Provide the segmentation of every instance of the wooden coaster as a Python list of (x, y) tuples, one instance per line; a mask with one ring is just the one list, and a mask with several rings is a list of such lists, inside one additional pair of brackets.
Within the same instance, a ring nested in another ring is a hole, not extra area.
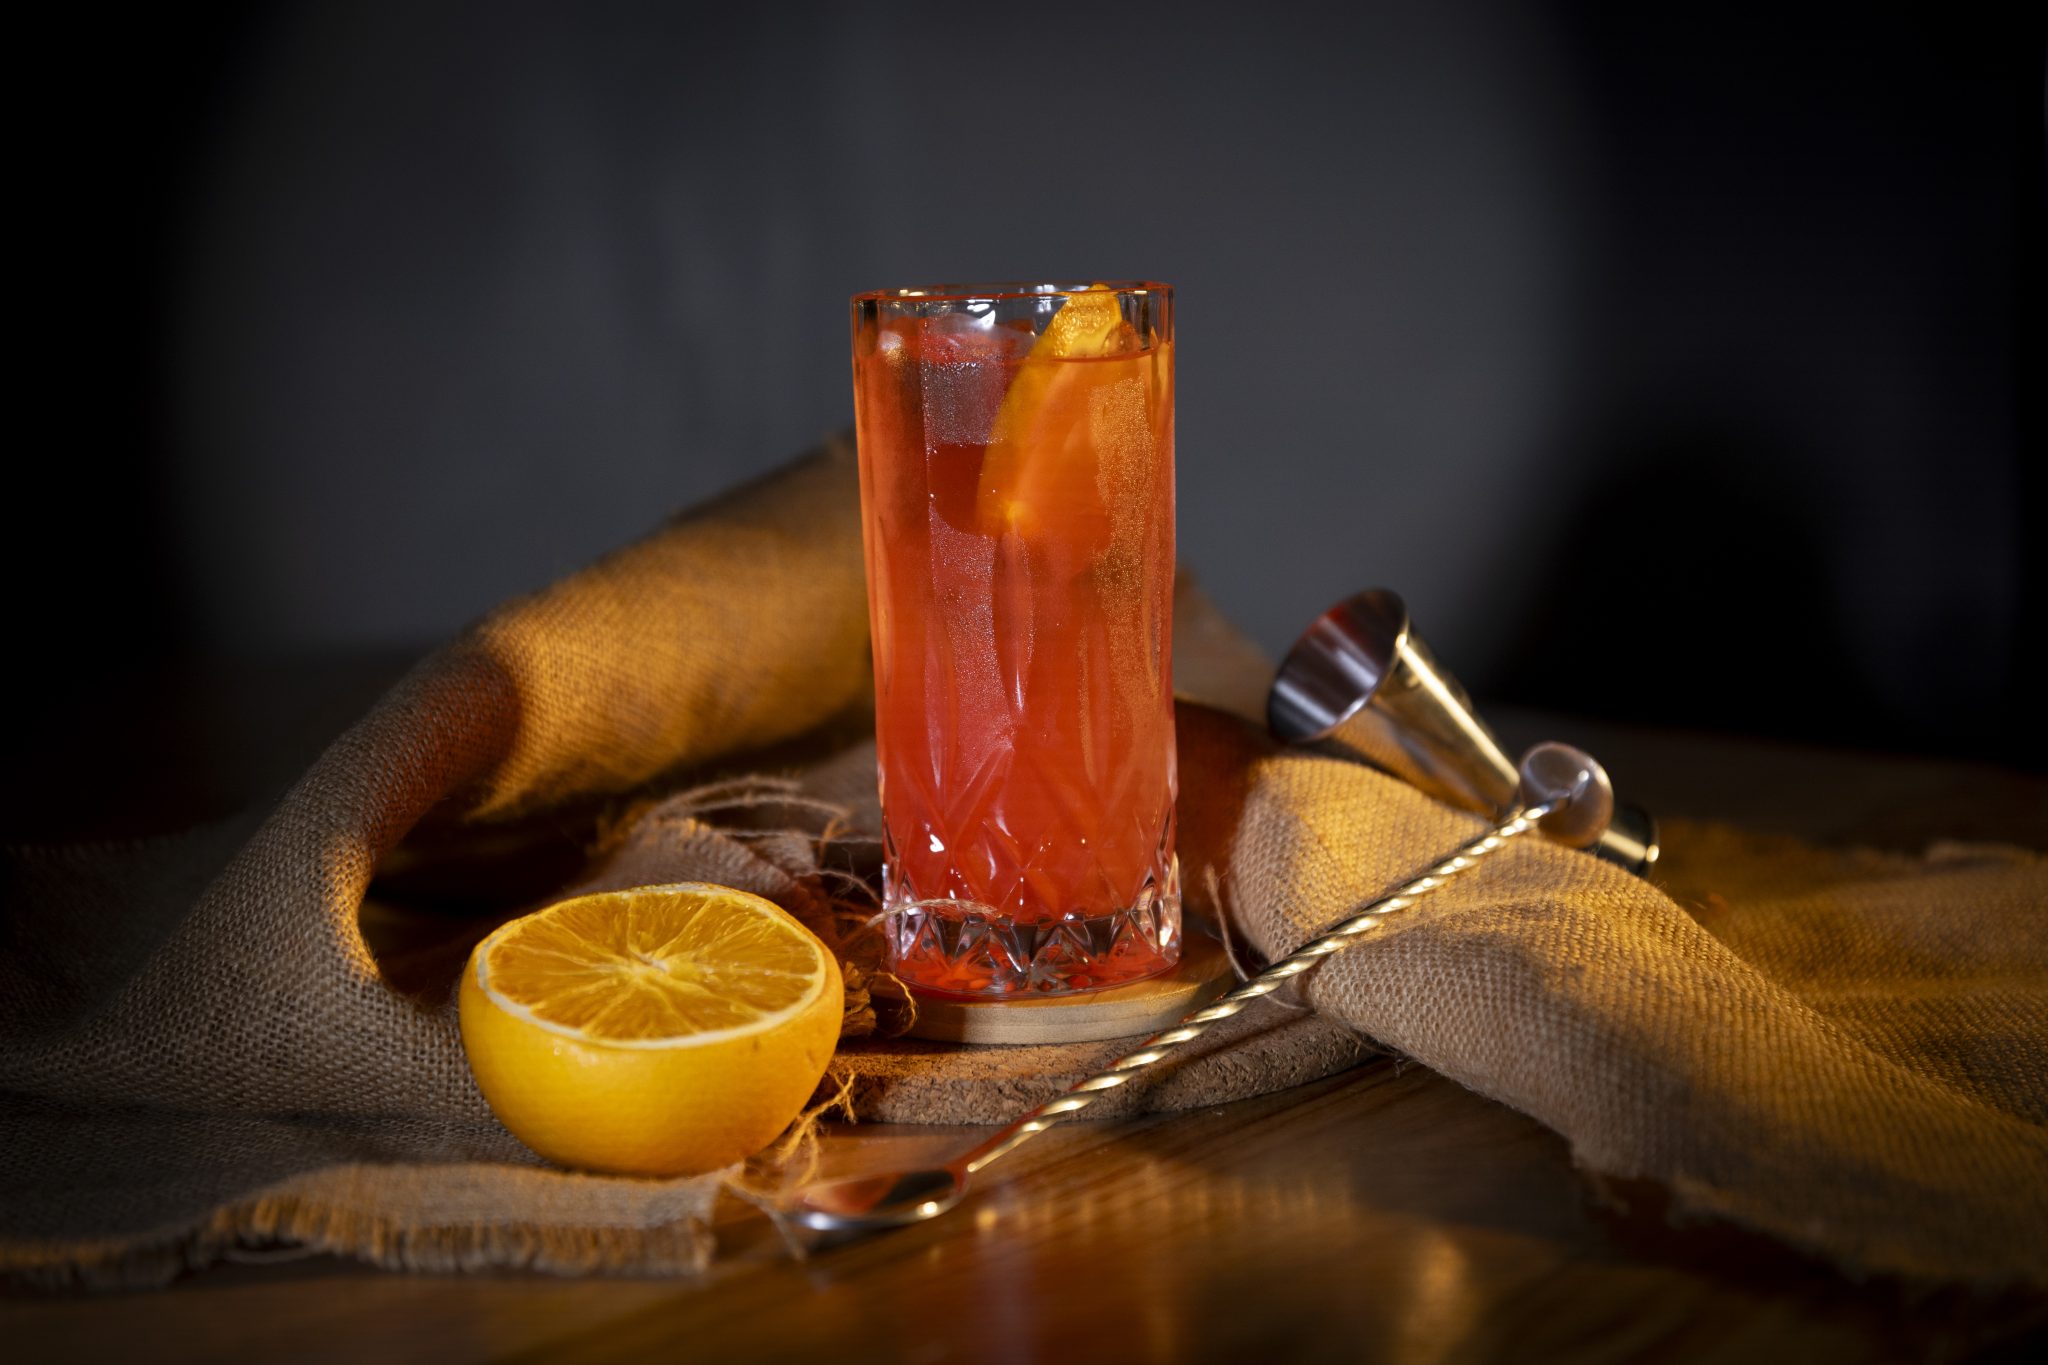
[(997, 1001), (967, 1001), (918, 996), (912, 1037), (952, 1043), (1018, 1045), (1075, 1043), (1139, 1036), (1163, 1030), (1200, 1005), (1226, 992), (1235, 976), (1219, 942), (1205, 935), (1191, 934), (1184, 939), (1181, 960), (1172, 972), (1125, 986), (1075, 996)]
[[(1000, 1124), (1052, 1098), (1132, 1049), (1133, 1039), (1027, 1046), (965, 1046), (908, 1038), (862, 1038), (841, 1043), (815, 1102), (840, 1099), (861, 1122), (924, 1124)], [(1289, 1009), (1264, 1000), (1220, 1024), (1082, 1111), (1083, 1120), (1102, 1120), (1211, 1106), (1267, 1094), (1327, 1077), (1383, 1054), (1373, 1043), (1311, 1010)]]

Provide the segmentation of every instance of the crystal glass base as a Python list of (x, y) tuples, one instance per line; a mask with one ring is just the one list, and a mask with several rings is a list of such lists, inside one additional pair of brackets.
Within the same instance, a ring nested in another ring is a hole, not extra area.
[(1155, 976), (1178, 965), (1181, 949), (1181, 901), (1177, 859), (1168, 857), (1164, 877), (1148, 881), (1133, 906), (1093, 917), (1077, 911), (1058, 918), (1026, 922), (975, 902), (951, 899), (919, 900), (910, 897), (889, 878), (885, 927), (893, 972), (914, 990), (953, 997), (986, 999), (1102, 990)]

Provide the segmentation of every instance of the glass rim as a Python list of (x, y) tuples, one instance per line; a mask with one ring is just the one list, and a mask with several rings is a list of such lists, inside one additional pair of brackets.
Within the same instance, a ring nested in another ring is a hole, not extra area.
[(1150, 280), (1097, 280), (1075, 283), (1024, 281), (1005, 281), (974, 283), (950, 283), (864, 291), (852, 296), (851, 303), (908, 304), (930, 303), (965, 304), (1021, 299), (1068, 297), (1093, 291), (1097, 285), (1119, 296), (1161, 295), (1172, 298), (1172, 285)]

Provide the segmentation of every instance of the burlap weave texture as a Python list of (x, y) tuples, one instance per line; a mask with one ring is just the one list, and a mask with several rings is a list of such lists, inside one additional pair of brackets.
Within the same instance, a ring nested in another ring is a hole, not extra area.
[[(1673, 828), (1658, 890), (1595, 858), (1529, 839), (1322, 966), (1306, 987), (1318, 1009), (1567, 1135), (1580, 1165), (1606, 1176), (1668, 1185), (1681, 1209), (1731, 1218), (1857, 1269), (1916, 1277), (2048, 1282), (2048, 905), (2048, 862), (2022, 849), (1948, 847), (1929, 860), (1817, 850), (1708, 825)], [(1183, 810), (1191, 844), (1221, 851), (1216, 875), (1228, 915), (1275, 957), (1416, 868), (1416, 849), (1450, 847), (1482, 827), (1367, 769), (1329, 757), (1276, 753), (1262, 735), (1212, 713), (1183, 711), (1179, 738), (1188, 768), (1228, 780)]]
[[(394, 990), (365, 940), (364, 899), (377, 867), (406, 835), (424, 827), (477, 829), (639, 787), (662, 772), (801, 735), (865, 695), (867, 650), (852, 453), (840, 445), (704, 507), (537, 596), (507, 604), (425, 661), (326, 753), (261, 823), (138, 848), (19, 850), (7, 859), (7, 951), (0, 959), (0, 1090), (7, 1098), (0, 1154), (0, 1270), (44, 1282), (148, 1283), (220, 1256), (242, 1239), (276, 1236), (399, 1267), (503, 1264), (677, 1271), (698, 1264), (719, 1179), (611, 1183), (601, 1199), (587, 1177), (543, 1170), (495, 1123), (471, 1081), (447, 1008)], [(397, 1199), (364, 1172), (385, 1171), (414, 1197)]]
[[(0, 1270), (44, 1282), (151, 1283), (254, 1238), (312, 1245), (392, 1266), (682, 1271), (700, 1263), (717, 1181), (610, 1182), (544, 1169), (496, 1126), (471, 1085), (444, 1007), (399, 991), (366, 939), (365, 890), (402, 841), (462, 840), (659, 785), (663, 775), (804, 736), (862, 704), (867, 683), (856, 488), (848, 451), (837, 448), (691, 515), (540, 595), (507, 605), (426, 662), (334, 746), (261, 824), (124, 850), (18, 851), (8, 859), (7, 953), (0, 960)], [(1664, 894), (1583, 855), (1529, 843), (1318, 971), (1307, 996), (1324, 1013), (1558, 1129), (1591, 1172), (1666, 1184), (1681, 1206), (1765, 1230), (1854, 1270), (1991, 1284), (2048, 1281), (2048, 947), (2044, 862), (2021, 851), (1951, 848), (1926, 861), (1812, 849), (1690, 826), (1670, 837)], [(1279, 753), (1238, 720), (1182, 707), (1182, 855), (1196, 908), (1225, 914), (1257, 948), (1274, 955), (1473, 832), (1477, 823), (1369, 770), (1315, 755)], [(685, 822), (664, 867), (759, 888), (813, 914), (820, 894), (803, 848), (736, 844)]]

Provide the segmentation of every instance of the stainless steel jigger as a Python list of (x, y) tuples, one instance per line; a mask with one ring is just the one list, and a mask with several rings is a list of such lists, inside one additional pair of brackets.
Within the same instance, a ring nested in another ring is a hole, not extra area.
[[(1301, 636), (1282, 663), (1268, 699), (1268, 724), (1274, 736), (1292, 743), (1326, 743), (1366, 761), (1453, 805), (1498, 817), (1516, 804), (1518, 773), (1460, 685), (1437, 661), (1416, 633), (1401, 597), (1377, 588), (1354, 596), (1328, 611)], [(1640, 806), (1621, 804), (1592, 852), (1639, 875), (1646, 875), (1660, 854), (1655, 820)]]
[(1388, 916), (1406, 909), (1534, 828), (1569, 847), (1590, 847), (1602, 837), (1615, 810), (1608, 776), (1590, 756), (1570, 746), (1547, 742), (1529, 750), (1520, 765), (1513, 809), (1487, 832), (1455, 850), (1419, 876), (1332, 925), (1303, 946), (1090, 1077), (1028, 1113), (976, 1147), (941, 1166), (816, 1183), (795, 1192), (779, 1210), (808, 1228), (831, 1233), (854, 1233), (906, 1225), (938, 1216), (960, 1202), (972, 1177), (1037, 1134), (1061, 1123), (1185, 1044), (1374, 929)]

